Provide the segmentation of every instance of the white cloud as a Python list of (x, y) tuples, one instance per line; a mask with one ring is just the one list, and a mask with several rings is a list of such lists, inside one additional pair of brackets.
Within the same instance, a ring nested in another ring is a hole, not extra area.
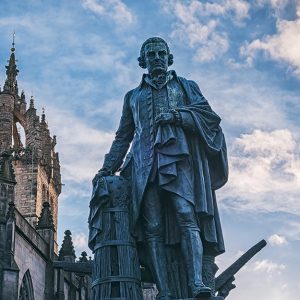
[(225, 33), (216, 33), (215, 29), (217, 25), (217, 21), (211, 20), (205, 25), (204, 25), (197, 21), (189, 24), (181, 23), (176, 25), (176, 26), (172, 33), (172, 37), (179, 37), (183, 42), (188, 38), (188, 43), (190, 47), (196, 50), (194, 57), (195, 60), (200, 61), (210, 61), (215, 59), (219, 56), (227, 51), (229, 47), (229, 43), (227, 37)]
[(190, 47), (196, 51), (195, 54), (194, 59), (198, 61), (211, 61), (226, 53), (229, 47), (229, 41), (226, 32), (219, 30), (220, 20), (217, 18), (222, 17), (232, 18), (234, 22), (240, 22), (248, 17), (248, 13), (250, 6), (246, 1), (238, 0), (239, 1), (227, 0), (222, 1), (219, 3), (203, 3), (194, 0), (188, 1), (178, 1), (163, 1), (163, 5), (164, 11), (175, 16), (177, 20), (174, 24), (174, 28), (171, 35), (173, 37), (179, 38), (183, 43), (187, 43)]
[(288, 244), (287, 240), (286, 240), (285, 236), (280, 235), (276, 234), (274, 234), (268, 238), (269, 243), (274, 246), (282, 246)]
[(62, 166), (62, 176), (64, 181), (68, 181), (71, 180), (80, 183), (90, 181), (98, 169), (100, 169), (104, 153), (108, 152), (109, 148), (114, 137), (114, 132), (106, 132), (94, 129), (88, 126), (83, 120), (76, 117), (67, 111), (60, 110), (49, 107), (47, 111), (51, 119), (52, 129), (53, 133), (57, 135), (58, 142), (57, 149), (60, 154), (60, 158), (63, 163)]
[(77, 233), (79, 234), (75, 234), (73, 238), (72, 237), (73, 244), (76, 250), (83, 251), (87, 251), (88, 249), (88, 239), (86, 235), (87, 234), (81, 233)]
[(191, 0), (185, 1), (178, 0), (176, 1), (164, 1), (164, 10), (173, 9), (178, 13), (178, 17), (183, 21), (191, 21), (197, 16), (223, 16), (230, 17), (237, 21), (243, 20), (248, 17), (248, 13), (250, 8), (250, 4), (246, 1), (240, 0), (235, 1), (233, 0), (224, 0), (218, 1), (219, 3), (208, 2), (204, 3), (195, 0)]
[(283, 270), (287, 269), (286, 268), (286, 265), (282, 264), (278, 264), (271, 261), (267, 259), (263, 259), (265, 260), (257, 261), (255, 262), (254, 267), (254, 271), (262, 273), (268, 273), (274, 275), (274, 273), (281, 274)]
[(300, 194), (300, 164), (299, 151), (295, 139), (289, 130), (286, 129), (282, 130), (276, 130), (269, 132), (259, 130), (255, 130), (250, 134), (244, 134), (239, 138), (235, 139), (232, 151), (229, 155), (230, 173), (230, 179), (228, 185), (220, 191), (219, 198), (223, 200), (224, 207), (230, 207), (239, 210), (245, 210), (267, 212), (281, 211), (300, 215), (299, 192)]
[(135, 22), (136, 18), (132, 11), (120, 0), (82, 0), (82, 4), (84, 8), (90, 10), (96, 14), (102, 16), (104, 16), (113, 20), (118, 24), (123, 26), (120, 27), (122, 28), (131, 25)]
[(269, 78), (254, 69), (250, 70), (243, 69), (232, 73), (236, 75), (232, 76), (225, 74), (217, 74), (214, 72), (199, 72), (199, 66), (193, 70), (188, 72), (187, 76), (199, 83), (200, 88), (212, 107), (222, 118), (222, 127), (225, 131), (225, 135), (228, 141), (228, 146), (231, 148), (233, 142), (230, 139), (245, 131), (250, 132), (256, 129), (266, 130), (269, 131), (281, 128), (289, 128), (296, 133), (299, 131), (294, 124), (295, 120), (289, 116), (289, 111), (286, 109), (293, 107), (293, 111), (298, 110), (299, 95), (290, 91), (284, 91), (269, 84)]
[(225, 11), (233, 13), (236, 21), (241, 21), (249, 17), (248, 12), (249, 14), (250, 6), (250, 5), (248, 1), (238, 0), (239, 1), (233, 0), (227, 0), (224, 5)]
[(294, 241), (300, 241), (300, 223), (299, 221), (291, 220), (287, 220), (287, 221), (284, 225), (284, 227), (280, 230), (282, 231), (286, 234), (284, 235), (287, 236), (289, 240)]
[[(247, 43), (240, 48), (240, 52), (241, 56), (246, 58), (249, 61), (254, 60), (259, 52), (263, 52), (265, 54), (271, 59), (288, 64), (289, 67), (292, 68), (295, 75), (300, 76), (300, 7), (300, 1), (297, 7), (297, 18), (294, 20), (286, 20), (278, 19), (276, 25), (277, 32), (272, 35), (267, 35), (259, 39), (256, 39), (252, 41)], [(280, 1), (273, 1), (276, 6), (282, 5)]]
[[(293, 288), (297, 282), (297, 276), (293, 277), (289, 272), (292, 272), (287, 264), (279, 262), (272, 258), (271, 257), (258, 259), (254, 258), (250, 261), (236, 274), (234, 284), (238, 287), (231, 291), (229, 298), (232, 300), (240, 300), (267, 299), (278, 300), (293, 299)], [(240, 251), (237, 253), (235, 252), (231, 254), (227, 252), (216, 259), (217, 264), (220, 268), (220, 272), (222, 272), (244, 252)], [(262, 256), (266, 254), (263, 250), (258, 256)], [(273, 285), (275, 281), (277, 284)]]
[(258, 6), (262, 6), (269, 5), (273, 8), (279, 10), (280, 10), (286, 7), (290, 2), (291, 5), (291, 0), (257, 0), (256, 3)]
[[(124, 51), (120, 50), (120, 48), (116, 48), (112, 43), (105, 40), (99, 35), (91, 34), (87, 34), (85, 37), (86, 43), (84, 44), (78, 39), (73, 42), (72, 53), (66, 53), (59, 58), (54, 66), (52, 66), (51, 71), (56, 72), (56, 68), (66, 68), (78, 71), (84, 71), (91, 70), (95, 72), (101, 71), (114, 77), (112, 85), (124, 86), (128, 87), (132, 86), (137, 77), (136, 70), (132, 66), (133, 59), (129, 59)], [(93, 87), (87, 86), (87, 91)], [(70, 77), (70, 81), (74, 82), (74, 79)], [(99, 86), (100, 82), (96, 82)]]

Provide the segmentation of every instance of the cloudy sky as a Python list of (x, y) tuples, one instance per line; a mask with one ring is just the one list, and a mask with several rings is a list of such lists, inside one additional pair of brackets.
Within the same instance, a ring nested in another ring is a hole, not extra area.
[(108, 151), (119, 121), (124, 94), (139, 83), (143, 70), (138, 67), (137, 59), (142, 41), (151, 36), (161, 36), (167, 40), (174, 55), (174, 68), (179, 75), (196, 81), (213, 108), (222, 118), (224, 132), (227, 138), (230, 169), (230, 179), (226, 187), (218, 191), (218, 197), (227, 251), (217, 259), (221, 271), (231, 264), (236, 258), (262, 238), (268, 240), (268, 246), (257, 255), (236, 277), (237, 289), (230, 294), (230, 300), (270, 299), (275, 300), (296, 299), (298, 295), (300, 271), (300, 142), (300, 0), (221, 0), (217, 1), (169, 0), (55, 0), (51, 1), (33, 0), (0, 0), (0, 67), (0, 81), (3, 86), (5, 79), (5, 65), (10, 53), (12, 31), (16, 30), (16, 54), (20, 72), (18, 78), (19, 88), (24, 90), (28, 101), (33, 94), (39, 114), (44, 106), (47, 120), (52, 134), (57, 134), (64, 187), (59, 202), (59, 244), (65, 229), (72, 231), (77, 256), (87, 248), (87, 228), (88, 206), (91, 190), (91, 179), (101, 166), (104, 154)]

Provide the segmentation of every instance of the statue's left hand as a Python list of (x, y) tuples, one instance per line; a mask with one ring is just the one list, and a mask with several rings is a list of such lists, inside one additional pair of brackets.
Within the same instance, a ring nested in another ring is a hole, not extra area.
[(175, 123), (176, 120), (173, 113), (171, 112), (164, 112), (166, 113), (162, 113), (157, 116), (155, 120), (156, 124), (158, 125), (171, 124)]
[(100, 169), (93, 179), (92, 182), (94, 186), (98, 180), (102, 177), (108, 176), (113, 174), (108, 170), (104, 169)]

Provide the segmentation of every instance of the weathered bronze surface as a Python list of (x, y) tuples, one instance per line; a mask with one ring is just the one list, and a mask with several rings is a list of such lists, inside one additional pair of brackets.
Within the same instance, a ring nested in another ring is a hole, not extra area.
[[(227, 182), (228, 176), (227, 153), (225, 139), (220, 125), (221, 119), (212, 109), (195, 82), (178, 76), (175, 71), (168, 71), (168, 67), (173, 63), (173, 57), (166, 42), (162, 38), (154, 37), (143, 42), (138, 60), (140, 67), (147, 69), (148, 73), (144, 74), (138, 87), (128, 92), (125, 96), (120, 124), (110, 150), (105, 156), (103, 166), (93, 180), (93, 192), (89, 222), (90, 228), (90, 247), (95, 252), (94, 291), (108, 298), (133, 299), (126, 291), (126, 284), (131, 285), (141, 279), (136, 260), (137, 254), (144, 271), (142, 273), (156, 284), (158, 291), (156, 299), (166, 300), (173, 299), (225, 299), (221, 297), (215, 298), (215, 274), (218, 269), (214, 262), (215, 257), (225, 251), (215, 192)], [(117, 202), (122, 198), (126, 199), (122, 206), (128, 214), (120, 216), (106, 214), (108, 208), (115, 210), (121, 208)], [(124, 233), (126, 240), (117, 237), (120, 224), (131, 232), (129, 236)], [(111, 276), (110, 286), (102, 287), (104, 268), (108, 268), (108, 272), (104, 277)], [(110, 243), (107, 251), (101, 255), (96, 245)], [(108, 266), (103, 266), (102, 256), (106, 257)], [(134, 260), (135, 269), (127, 269)], [(117, 280), (116, 276), (121, 276), (120, 284), (116, 285)], [(121, 273), (121, 269), (126, 269), (128, 273), (126, 278), (125, 273)], [(133, 260), (124, 257), (131, 253)], [(121, 176), (112, 176), (119, 171)], [(114, 270), (114, 264), (119, 265)], [(111, 222), (118, 219), (117, 223)]]

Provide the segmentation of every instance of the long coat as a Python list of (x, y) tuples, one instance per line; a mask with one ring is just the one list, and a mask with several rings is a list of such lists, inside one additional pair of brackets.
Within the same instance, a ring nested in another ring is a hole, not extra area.
[[(195, 82), (179, 77), (174, 73), (186, 96), (187, 100), (186, 105), (177, 108), (182, 117), (182, 127), (186, 133), (186, 138), (192, 163), (193, 193), (193, 202), (198, 219), (204, 246), (210, 254), (217, 255), (224, 252), (224, 244), (215, 194), (215, 190), (223, 186), (228, 178), (228, 170), (226, 144), (220, 125), (221, 117), (214, 113)], [(143, 82), (138, 87), (128, 92), (125, 96), (120, 124), (110, 150), (105, 156), (103, 167), (115, 173), (120, 167), (131, 143), (131, 148), (122, 169), (126, 174), (126, 168), (130, 167), (132, 191), (132, 204), (133, 224), (138, 224), (139, 214), (144, 192), (153, 166), (156, 135), (151, 87)], [(168, 218), (167, 233), (167, 243), (172, 244), (178, 241), (178, 236), (174, 230), (174, 225), (172, 219)]]

